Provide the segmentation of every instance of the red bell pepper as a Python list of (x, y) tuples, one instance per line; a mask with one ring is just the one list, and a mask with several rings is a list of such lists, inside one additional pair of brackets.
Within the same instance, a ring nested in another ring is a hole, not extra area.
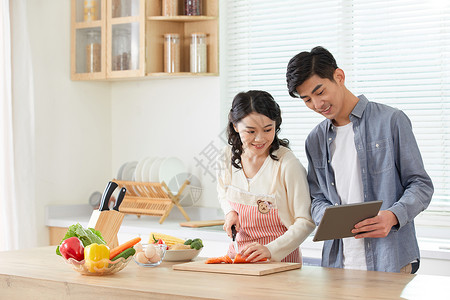
[(66, 259), (72, 258), (78, 261), (82, 261), (84, 258), (84, 247), (80, 239), (76, 237), (70, 237), (62, 242), (59, 249), (60, 249), (61, 255)]

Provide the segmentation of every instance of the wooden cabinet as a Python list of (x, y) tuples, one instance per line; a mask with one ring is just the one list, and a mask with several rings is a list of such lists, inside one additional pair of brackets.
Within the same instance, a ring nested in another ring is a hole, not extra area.
[[(183, 15), (184, 11), (183, 6), (184, 1), (178, 0), (178, 15), (170, 16), (162, 16), (162, 0), (72, 0), (71, 33), (71, 80), (104, 80), (126, 78), (131, 78), (185, 76), (218, 76), (219, 72), (218, 41), (218, 0), (202, 0), (202, 15), (196, 16), (189, 16)], [(206, 33), (207, 48), (207, 63), (206, 72), (200, 73), (190, 73), (190, 38), (193, 33)], [(180, 38), (180, 68), (179, 72), (170, 73), (164, 72), (164, 35), (168, 33), (178, 34)]]
[(55, 245), (55, 246), (59, 245), (67, 232), (68, 228), (66, 227), (49, 227), (49, 245)]
[(137, 77), (145, 75), (145, 0), (72, 0), (72, 12), (71, 61), (71, 79), (76, 80), (84, 80), (105, 79)]
[[(162, 0), (148, 0), (147, 11), (147, 32), (146, 49), (147, 65), (146, 67), (148, 76), (178, 76), (182, 75), (191, 76), (218, 76), (219, 72), (219, 67), (218, 46), (219, 42), (218, 19), (218, 0), (202, 0), (202, 10), (203, 14), (200, 16), (190, 16), (182, 15), (183, 11), (183, 1), (179, 1), (178, 5), (179, 9), (179, 15), (175, 16), (162, 16)], [(190, 38), (192, 33), (205, 33), (207, 36), (207, 73), (190, 73)], [(180, 73), (164, 73), (164, 34), (173, 33), (180, 35), (181, 52)]]

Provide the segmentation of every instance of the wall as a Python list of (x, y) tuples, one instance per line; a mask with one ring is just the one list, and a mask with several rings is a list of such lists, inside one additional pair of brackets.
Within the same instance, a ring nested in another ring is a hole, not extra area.
[(217, 139), (220, 130), (220, 86), (218, 77), (166, 79), (117, 82), (76, 82), (70, 80), (70, 1), (41, 0), (27, 2), (28, 27), (32, 57), (35, 92), (36, 175), (36, 224), (40, 245), (46, 245), (48, 238), (47, 229), (44, 225), (44, 207), (49, 204), (68, 204), (87, 203), (92, 191), (103, 191), (107, 181), (116, 176), (118, 168), (126, 161), (137, 160), (147, 156), (176, 156), (183, 160), (190, 171), (204, 182), (204, 194), (198, 205), (217, 207), (215, 184), (210, 176), (197, 167), (194, 158), (211, 142)]
[[(220, 86), (218, 77), (197, 78), (164, 79), (140, 81), (113, 82), (111, 92), (112, 118), (112, 160), (113, 176), (116, 176), (118, 170), (122, 164), (128, 161), (137, 161), (146, 157), (166, 157), (175, 156), (183, 161), (189, 172), (193, 174), (200, 179), (204, 189), (202, 197), (196, 205), (211, 207), (218, 207), (216, 189), (214, 179), (196, 162), (195, 158), (202, 160), (206, 163), (206, 158), (200, 154), (212, 141), (218, 148), (220, 144), (218, 137), (222, 130), (220, 126), (220, 98), (219, 94)], [(210, 167), (209, 171), (215, 172)]]
[(47, 204), (64, 203), (86, 203), (91, 193), (95, 190), (102, 188), (111, 173), (111, 119), (110, 84), (103, 82), (74, 82), (70, 80), (70, 1), (44, 0), (46, 1), (27, 1), (28, 27), (32, 57), (34, 81), (36, 160), (36, 210), (38, 238), (40, 245), (46, 245), (48, 241), (47, 229), (44, 225), (44, 208)]

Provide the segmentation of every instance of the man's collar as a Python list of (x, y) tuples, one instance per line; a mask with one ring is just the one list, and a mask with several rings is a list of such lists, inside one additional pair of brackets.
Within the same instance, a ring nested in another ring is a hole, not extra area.
[[(368, 103), (368, 99), (363, 95), (361, 95), (357, 97), (359, 100), (352, 111), (350, 115), (350, 121), (352, 121), (352, 115), (360, 119)], [(330, 130), (333, 125), (332, 120), (328, 119), (326, 119), (327, 125), (327, 129)]]
[(361, 118), (364, 111), (368, 103), (368, 99), (363, 95), (359, 95), (361, 96), (358, 96), (359, 100), (354, 108), (351, 113), (351, 115), (353, 115), (356, 117)]

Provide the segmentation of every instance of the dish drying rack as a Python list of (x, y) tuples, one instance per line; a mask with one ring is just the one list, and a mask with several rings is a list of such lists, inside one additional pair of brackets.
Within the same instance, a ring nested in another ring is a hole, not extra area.
[(177, 206), (187, 221), (191, 220), (179, 202), (181, 194), (186, 187), (190, 182), (186, 179), (175, 196), (173, 193), (172, 193), (164, 181), (160, 183), (154, 182), (138, 182), (132, 181), (112, 180), (119, 185), (119, 188), (125, 187), (127, 190), (126, 194), (119, 208), (120, 212), (126, 214), (134, 214), (139, 217), (142, 215), (157, 216), (161, 216), (159, 223), (162, 224), (172, 210), (174, 206)]

